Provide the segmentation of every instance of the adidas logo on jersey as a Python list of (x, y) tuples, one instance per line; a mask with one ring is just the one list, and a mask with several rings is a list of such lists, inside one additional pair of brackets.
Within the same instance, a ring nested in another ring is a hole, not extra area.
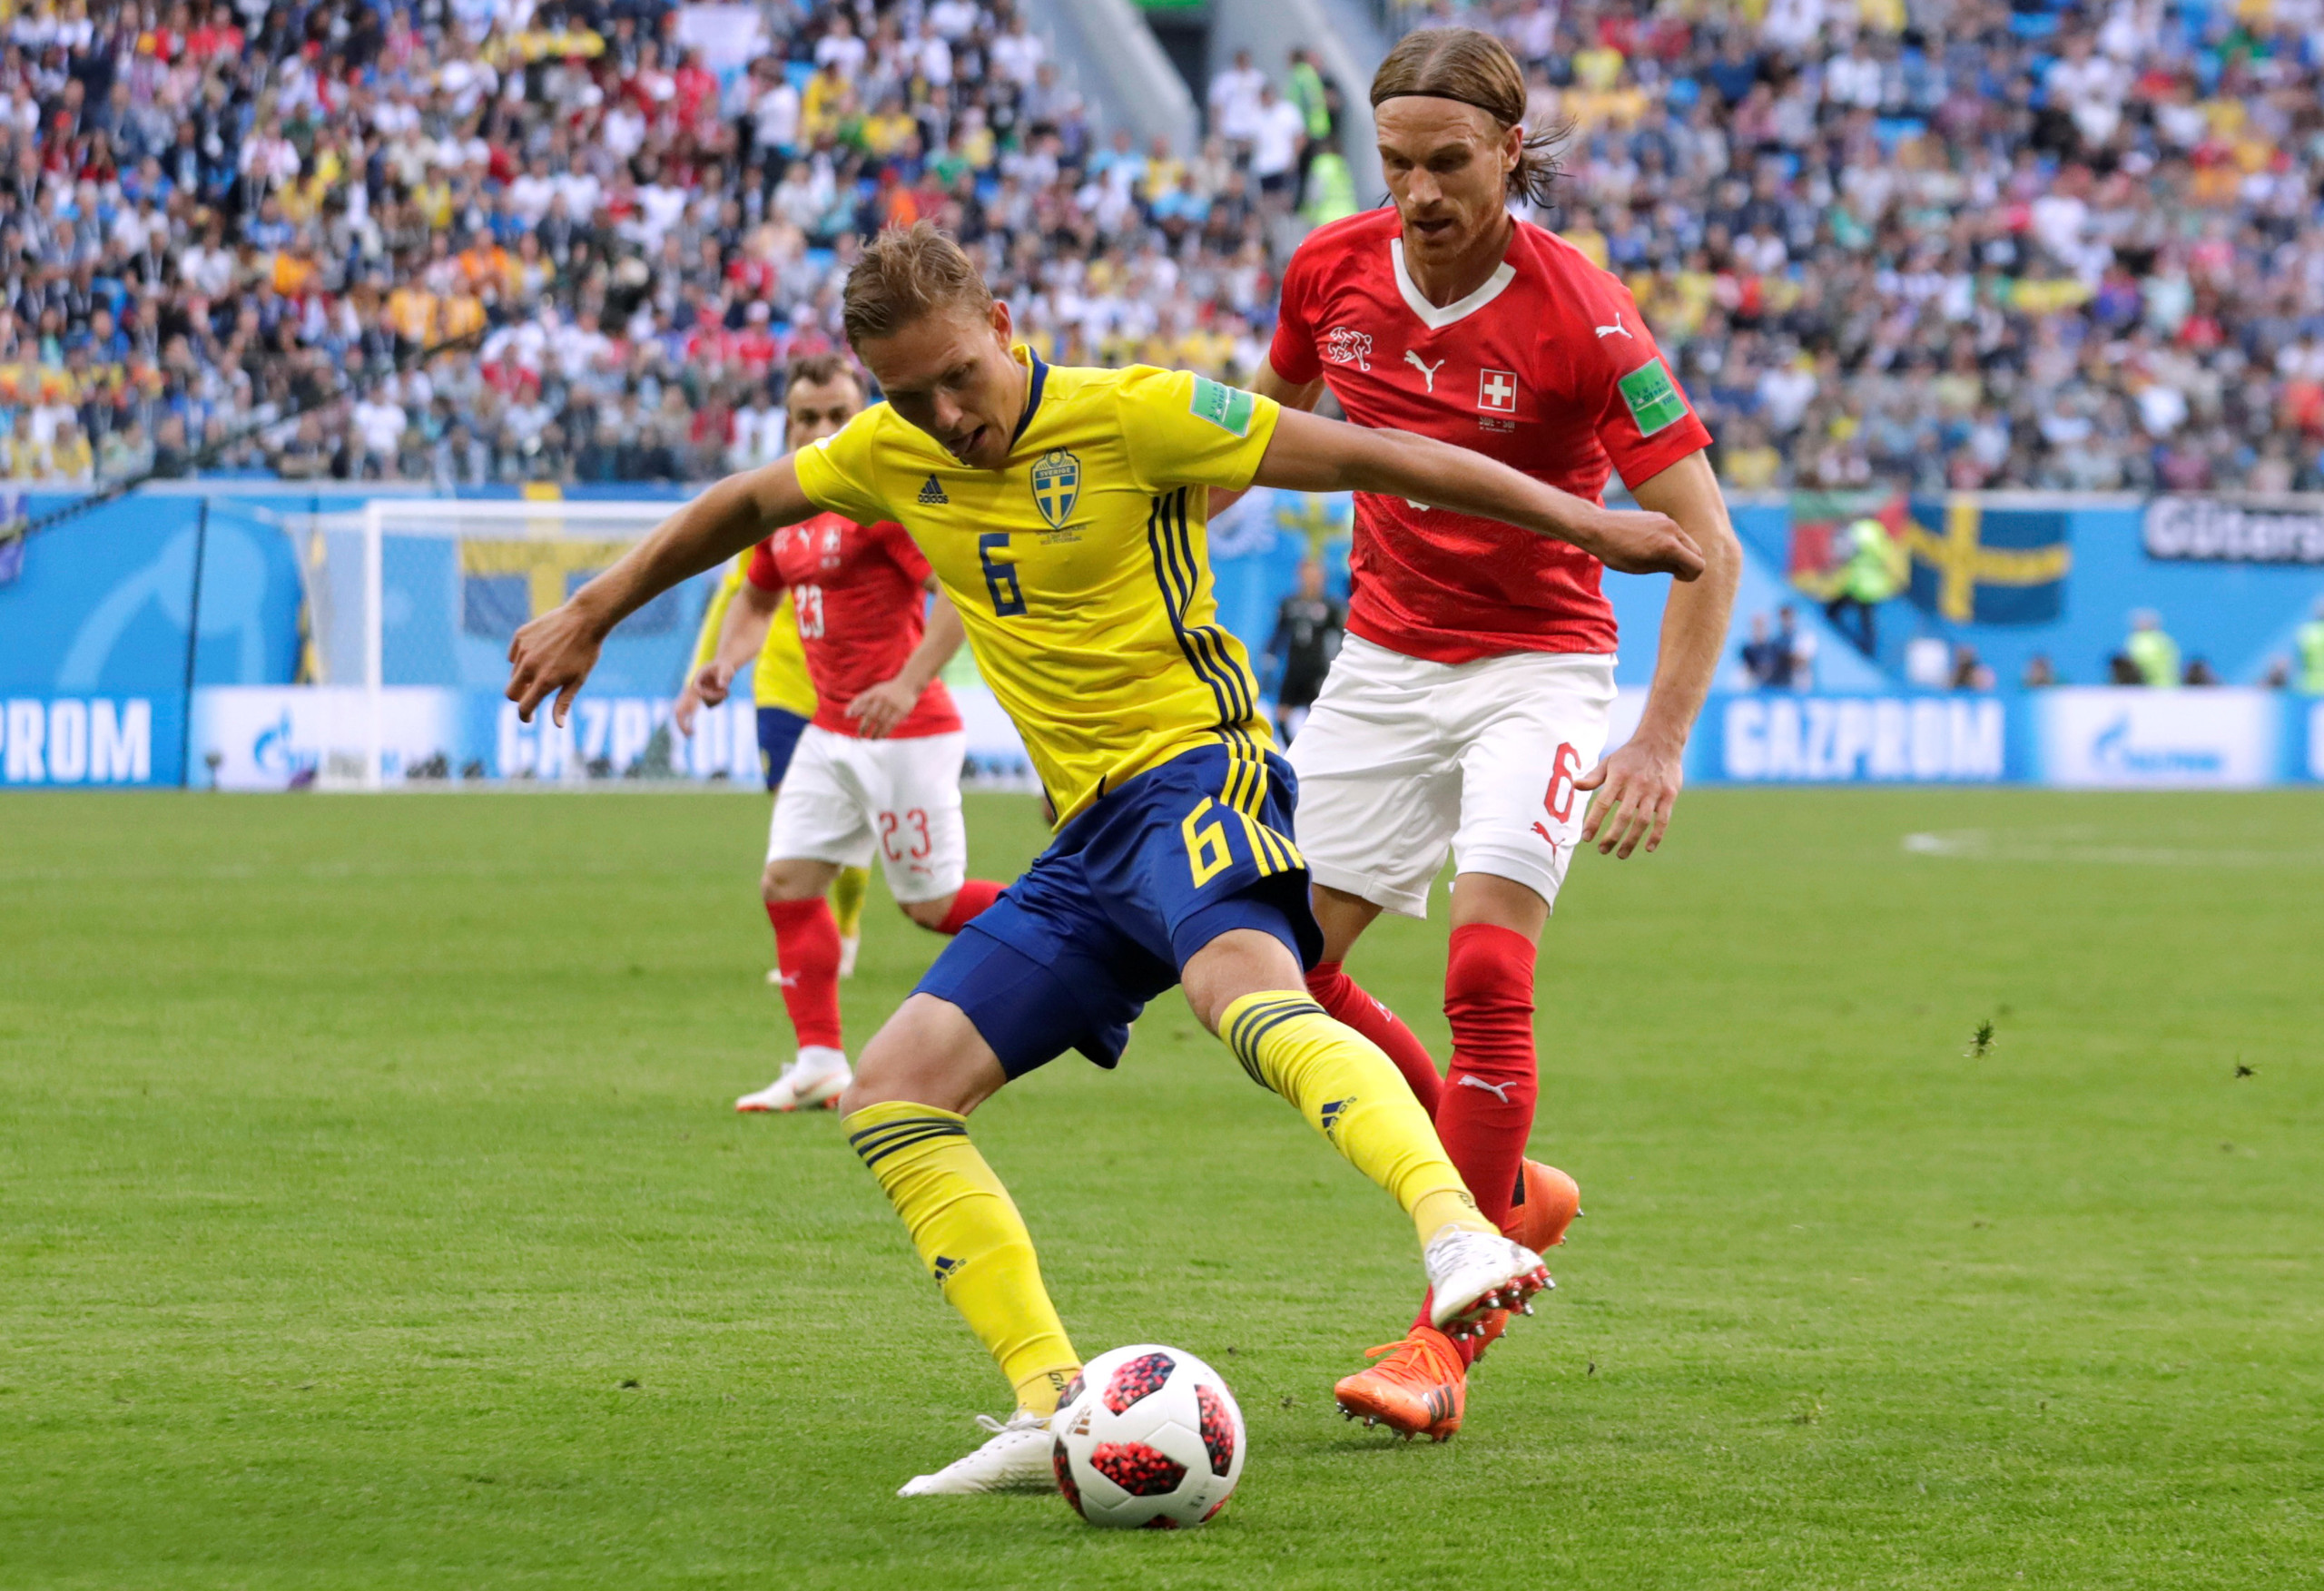
[(1319, 1112), (1321, 1127), (1328, 1138), (1333, 1138), (1340, 1121), (1350, 1108), (1357, 1103), (1355, 1095), (1324, 1103)]
[(917, 502), (922, 506), (949, 505), (949, 497), (934, 476), (931, 474), (918, 494)]
[(955, 1272), (964, 1265), (963, 1261), (939, 1254), (931, 1268), (934, 1282), (940, 1290)]

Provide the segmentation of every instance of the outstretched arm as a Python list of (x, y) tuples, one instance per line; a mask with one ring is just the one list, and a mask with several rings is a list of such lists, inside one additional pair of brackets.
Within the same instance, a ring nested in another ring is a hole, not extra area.
[(1480, 453), (1402, 431), (1363, 427), (1285, 408), (1254, 479), (1257, 485), (1306, 492), (1356, 490), (1401, 496), (1419, 504), (1504, 523), (1573, 545), (1600, 558), (1608, 567), (1626, 573), (1670, 573), (1682, 582), (1695, 580), (1706, 567), (1705, 557), (1674, 520), (1657, 511), (1612, 511), (1539, 482)]
[(1683, 750), (1713, 680), (1723, 648), (1739, 577), (1741, 553), (1707, 454), (1699, 450), (1632, 488), (1637, 501), (1676, 520), (1703, 554), (1708, 565), (1699, 580), (1672, 586), (1666, 604), (1655, 673), (1644, 714), (1632, 738), (1574, 782), (1577, 789), (1595, 791), (1581, 833), (1582, 841), (1627, 859), (1641, 842), (1649, 853), (1659, 847), (1681, 784)]
[(560, 606), (519, 629), (510, 647), (511, 675), (506, 691), (527, 722), (543, 701), (554, 698), (553, 717), (562, 725), (607, 635), (623, 618), (659, 594), (733, 555), (760, 538), (763, 526), (794, 524), (818, 511), (800, 487), (792, 454), (769, 465), (723, 479), (686, 505)]
[[(1295, 384), (1277, 372), (1270, 360), (1263, 362), (1249, 389), (1260, 396), (1271, 398), (1286, 408), (1311, 412), (1320, 400), (1326, 385), (1321, 378), (1303, 385)], [(1212, 487), (1208, 496), (1207, 519), (1215, 523), (1225, 511), (1244, 496), (1247, 488), (1236, 489)]]

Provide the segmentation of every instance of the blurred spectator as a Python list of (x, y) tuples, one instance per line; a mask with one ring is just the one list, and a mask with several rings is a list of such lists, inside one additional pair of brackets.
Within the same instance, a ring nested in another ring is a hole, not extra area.
[(2021, 684), (2028, 690), (2047, 688), (2060, 683), (2049, 656), (2043, 653), (2035, 653), (2028, 658), (2021, 677)]
[(1965, 643), (1955, 646), (1949, 683), (1950, 689), (1960, 691), (1989, 692), (1995, 688), (1996, 678), (1993, 669), (1982, 662), (1974, 649)]
[(2324, 696), (2324, 600), (2319, 600), (2310, 620), (2300, 626), (2295, 633), (2294, 644), (2299, 662), (2299, 688), (2302, 692)]
[(1255, 140), (1262, 90), (1267, 86), (1266, 75), (1254, 65), (1249, 50), (1236, 50), (1230, 66), (1215, 74), (1206, 96), (1210, 132), (1227, 141), (1247, 144)]
[(1251, 169), (1263, 194), (1277, 200), (1287, 209), (1294, 200), (1300, 155), (1307, 138), (1307, 119), (1295, 103), (1278, 95), (1272, 83), (1263, 83), (1253, 123)]
[(1769, 681), (1771, 686), (1803, 691), (1814, 690), (1817, 636), (1798, 627), (1797, 612), (1787, 604), (1778, 608), (1777, 643), (1782, 655), (1779, 674)]
[(1749, 638), (1739, 650), (1739, 660), (1747, 688), (1780, 688), (1787, 684), (1790, 669), (1788, 648), (1770, 638), (1767, 614), (1754, 614), (1749, 622)]
[(2181, 653), (2176, 642), (2162, 629), (2160, 616), (2153, 610), (2141, 609), (2131, 614), (2132, 629), (2122, 655), (2128, 659), (2137, 678), (2132, 682), (2152, 687), (2171, 687), (2181, 683)]
[(1275, 723), (1285, 745), (1295, 736), (1321, 689), (1331, 661), (1338, 651), (1345, 626), (1344, 605), (1326, 594), (1322, 563), (1310, 556), (1299, 563), (1296, 590), (1279, 604), (1276, 623), (1263, 653), (1262, 669), (1281, 671), (1275, 691)]
[(2191, 687), (2218, 686), (2221, 683), (2220, 678), (2205, 658), (2198, 655), (2188, 662), (2181, 682)]
[[(1867, 657), (1876, 655), (1876, 607), (1896, 594), (1897, 585), (1896, 544), (1880, 520), (1867, 516), (1852, 521), (1846, 532), (1846, 557), (1841, 570), (1839, 589), (1826, 606), (1827, 619)], [(1854, 634), (1846, 621), (1852, 618), (1855, 623)]]

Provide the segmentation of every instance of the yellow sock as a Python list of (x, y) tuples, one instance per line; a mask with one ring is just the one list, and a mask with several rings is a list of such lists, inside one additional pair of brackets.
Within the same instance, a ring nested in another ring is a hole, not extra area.
[(828, 893), (839, 934), (843, 938), (858, 938), (867, 894), (870, 874), (867, 867), (842, 867)]
[(1492, 1233), (1441, 1145), (1429, 1117), (1384, 1053), (1358, 1033), (1331, 1018), (1305, 991), (1264, 991), (1241, 997), (1226, 1008), (1220, 1032), (1252, 1078), (1293, 1104), (1354, 1165), (1391, 1193), (1413, 1218), (1423, 1245), (1446, 1223)]
[(1009, 1195), (968, 1138), (962, 1115), (909, 1101), (877, 1104), (849, 1115), (842, 1124), (852, 1144), (887, 1193), (939, 1288), (990, 1352), (1014, 1388), (1020, 1407), (1049, 1414), (1080, 1364), (1042, 1285), (1029, 1234)]

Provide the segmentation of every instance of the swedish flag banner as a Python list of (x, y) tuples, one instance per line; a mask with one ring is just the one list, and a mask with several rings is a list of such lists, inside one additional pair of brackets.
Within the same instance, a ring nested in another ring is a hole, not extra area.
[(1988, 506), (1968, 494), (1912, 500), (1905, 540), (1911, 565), (1908, 594), (1915, 605), (1949, 622), (2001, 624), (2034, 624), (2053, 622), (2060, 616), (2071, 558), (2066, 512), (2058, 509)]

